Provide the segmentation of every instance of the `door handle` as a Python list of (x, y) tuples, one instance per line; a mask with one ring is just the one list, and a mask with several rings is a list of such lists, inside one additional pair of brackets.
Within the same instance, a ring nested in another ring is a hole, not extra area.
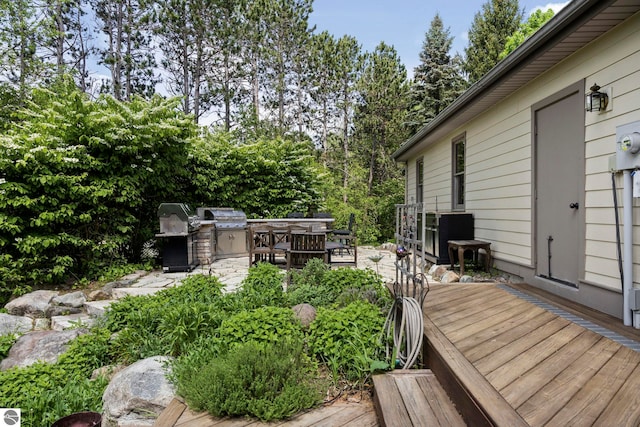
[(575, 203), (570, 203), (569, 207), (572, 209), (576, 209), (576, 211), (579, 207), (579, 203), (577, 202), (573, 202)]

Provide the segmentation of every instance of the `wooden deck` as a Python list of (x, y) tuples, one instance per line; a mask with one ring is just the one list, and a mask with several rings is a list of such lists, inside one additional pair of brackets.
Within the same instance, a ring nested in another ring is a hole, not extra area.
[[(425, 302), (425, 325), (424, 370), (397, 371), (376, 377), (374, 403), (357, 404), (338, 403), (301, 414), (290, 420), (268, 424), (246, 419), (215, 419), (205, 414), (194, 413), (177, 399), (161, 414), (155, 425), (164, 427), (317, 426), (461, 426), (640, 426), (640, 353), (628, 347), (524, 299), (494, 284), (433, 284)], [(593, 322), (632, 340), (640, 341), (640, 331), (622, 326), (621, 321), (524, 285), (513, 285), (514, 290), (533, 294), (536, 298)]]
[(457, 285), (433, 285), (425, 303), (425, 333), (427, 337), (426, 363), (436, 374), (469, 425), (529, 426), (640, 426), (640, 353), (518, 297), (494, 285)]
[(276, 422), (264, 423), (254, 419), (238, 418), (215, 418), (205, 413), (196, 413), (192, 411), (181, 401), (177, 399), (173, 400), (156, 421), (153, 427), (262, 427), (273, 427), (277, 426), (286, 427), (334, 426), (355, 427), (375, 427), (379, 425), (373, 405), (370, 400), (355, 403), (347, 402), (338, 402), (300, 414), (289, 420)]
[(434, 426), (463, 427), (467, 425), (431, 370), (397, 370), (387, 373), (373, 376), (374, 390), (374, 402), (380, 425), (384, 427), (405, 426)]

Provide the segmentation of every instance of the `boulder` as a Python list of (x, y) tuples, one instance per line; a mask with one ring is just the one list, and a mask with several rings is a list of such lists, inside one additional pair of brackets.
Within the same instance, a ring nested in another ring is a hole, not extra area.
[(473, 277), (469, 275), (463, 275), (459, 280), (460, 283), (474, 283), (475, 281), (474, 277)]
[(76, 314), (81, 313), (83, 309), (79, 308), (66, 306), (50, 305), (47, 309), (45, 313), (46, 317), (51, 318), (58, 316), (62, 316)]
[(138, 361), (116, 374), (107, 387), (103, 395), (103, 412), (102, 427), (114, 427), (137, 426), (141, 427), (154, 425), (155, 420), (175, 396), (175, 388), (165, 377), (166, 369), (165, 365), (169, 358), (157, 356)]
[(19, 316), (26, 315), (32, 317), (45, 317), (47, 309), (51, 305), (52, 299), (59, 295), (57, 291), (38, 290), (21, 296), (9, 302), (5, 307), (9, 314), (17, 315)]
[(12, 347), (8, 355), (0, 364), (0, 370), (6, 370), (15, 366), (23, 367), (31, 365), (38, 361), (49, 363), (55, 363), (60, 355), (66, 351), (68, 343), (79, 335), (87, 333), (87, 329), (78, 329), (59, 331), (51, 331), (53, 330), (31, 332), (24, 335), (19, 338)]
[(303, 327), (307, 327), (315, 320), (316, 316), (316, 309), (310, 304), (303, 303), (292, 307), (292, 309), (295, 315), (300, 321)]
[(454, 283), (459, 281), (459, 275), (456, 273), (452, 271), (446, 271), (442, 276), (440, 280), (440, 282), (445, 284), (450, 283)]
[(86, 301), (86, 298), (83, 292), (79, 291), (56, 296), (52, 300), (52, 304), (55, 305), (60, 306), (77, 308), (81, 308)]
[(445, 265), (440, 265), (434, 264), (429, 270), (428, 274), (435, 279), (439, 280), (447, 271), (447, 267), (443, 266)]
[(31, 330), (33, 326), (33, 319), (27, 317), (21, 316), (17, 316), (4, 313), (0, 313), (0, 336), (15, 333), (20, 333), (27, 332)]

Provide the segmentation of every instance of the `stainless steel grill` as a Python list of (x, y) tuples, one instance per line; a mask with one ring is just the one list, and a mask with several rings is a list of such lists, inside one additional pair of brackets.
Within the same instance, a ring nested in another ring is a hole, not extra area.
[(172, 271), (190, 271), (199, 264), (198, 260), (196, 256), (197, 232), (200, 227), (200, 221), (198, 217), (188, 205), (181, 203), (162, 203), (158, 208), (158, 214), (160, 226), (160, 232), (155, 236), (161, 240), (163, 265), (163, 271), (167, 272)]
[(242, 211), (231, 208), (219, 207), (201, 207), (196, 209), (198, 216), (202, 224), (213, 224), (215, 231), (215, 251), (215, 258), (224, 258), (244, 255), (248, 253), (247, 230), (247, 221), (246, 214)]
[(187, 204), (181, 203), (161, 203), (158, 209), (158, 215), (160, 223), (160, 234), (171, 235), (184, 235), (196, 231), (200, 226), (200, 222), (199, 218)]

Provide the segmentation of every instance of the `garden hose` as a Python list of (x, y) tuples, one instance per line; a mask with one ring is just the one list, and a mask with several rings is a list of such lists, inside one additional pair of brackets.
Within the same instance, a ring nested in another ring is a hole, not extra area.
[(395, 353), (396, 365), (403, 369), (410, 369), (416, 362), (422, 347), (424, 323), (421, 306), (418, 304), (417, 300), (411, 297), (398, 297), (394, 301), (385, 321), (385, 326), (387, 347), (386, 352), (388, 358), (392, 357), (389, 346), (390, 335), (393, 335), (393, 348)]

